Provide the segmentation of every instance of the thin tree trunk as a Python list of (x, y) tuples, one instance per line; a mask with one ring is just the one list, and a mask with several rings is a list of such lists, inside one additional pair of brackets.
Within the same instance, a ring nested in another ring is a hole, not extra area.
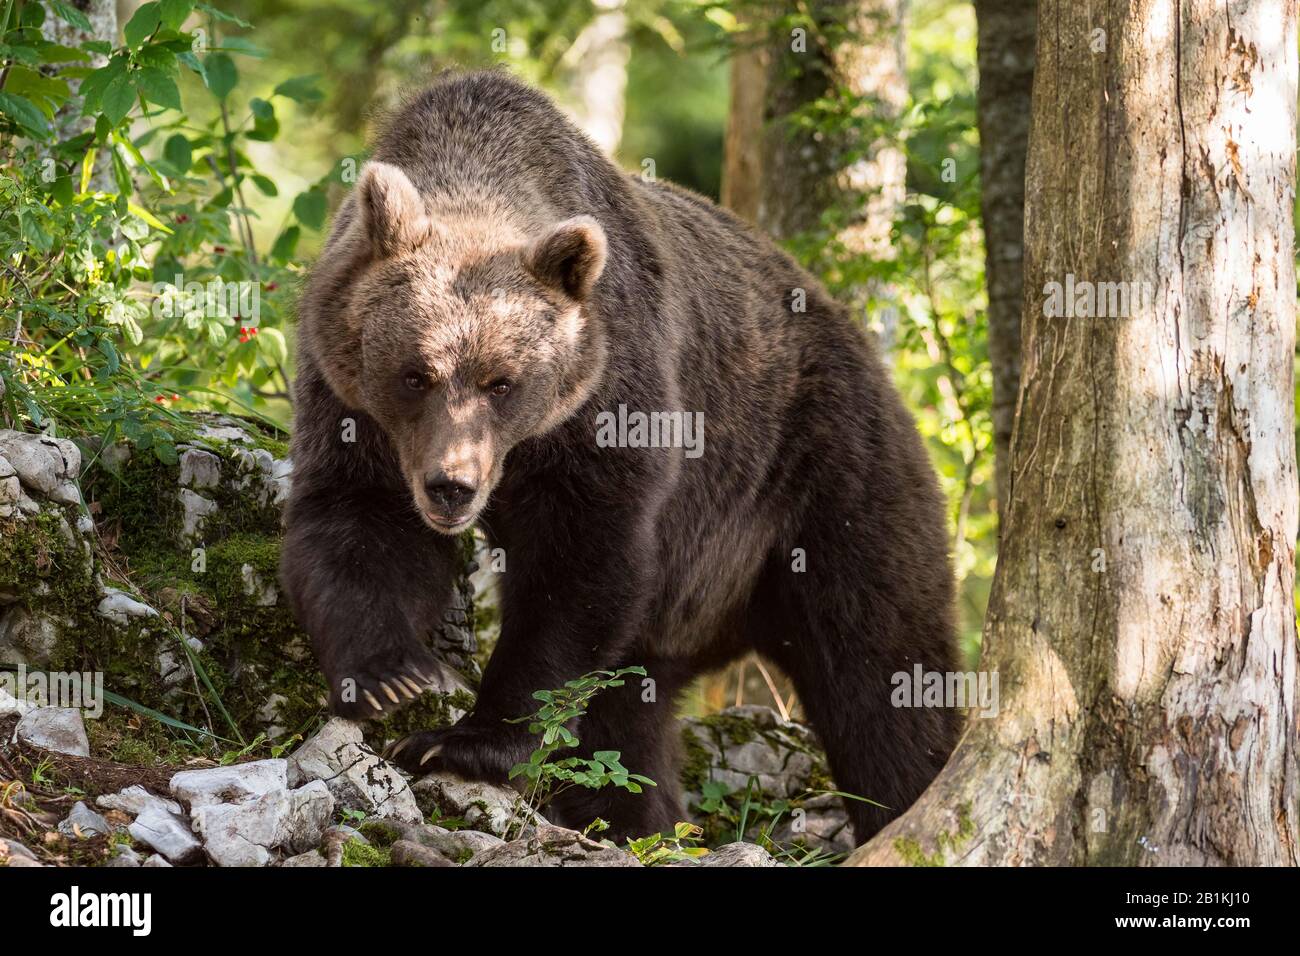
[[(118, 44), (118, 20), (115, 0), (71, 0), (71, 5), (86, 15), (92, 29), (88, 32), (64, 20), (46, 7), (46, 16), (41, 28), (43, 36), (52, 42), (75, 48), (88, 41), (103, 41), (114, 45)], [(83, 117), (80, 112), (80, 102), (75, 99), (55, 113), (54, 122), (57, 140), (64, 141), (73, 138), (94, 125), (92, 119)], [(115, 192), (110, 155), (107, 150), (100, 150), (96, 157), (89, 185), (92, 191)], [(91, 54), (89, 65), (98, 68), (107, 64), (109, 58), (102, 54)], [(79, 89), (81, 79), (69, 78), (67, 82), (74, 93)], [(71, 64), (82, 67), (88, 64), (84, 62)]]
[(742, 39), (730, 58), (730, 102), (724, 142), (724, 160), (721, 185), (721, 198), (723, 204), (750, 222), (757, 223), (762, 187), (762, 174), (760, 145), (763, 134), (764, 99), (766, 94), (766, 81), (770, 52), (766, 45), (751, 33)]
[(988, 293), (988, 347), (993, 376), (992, 414), (995, 452), (995, 472), (999, 520), (1005, 517), (1010, 442), (1020, 373), (1020, 324), (1023, 295), (1023, 245), (1025, 169), (1031, 102), (1037, 9), (1035, 0), (975, 0), (978, 31), (978, 119), (981, 149), (981, 207), (986, 253), (986, 285)]
[(833, 130), (830, 136), (790, 127), (790, 116), (819, 100), (835, 97), (841, 89), (859, 101), (859, 118), (897, 119), (906, 103), (907, 92), (903, 48), (903, 3), (899, 0), (820, 0), (806, 4), (817, 26), (803, 33), (772, 35), (765, 89), (760, 165), (762, 180), (758, 223), (779, 240), (819, 229), (824, 211), (836, 207), (848, 215), (840, 236), (853, 244), (851, 251), (877, 255), (888, 254), (889, 231), (905, 190), (905, 162), (902, 153), (890, 140), (863, 141), (860, 129)]
[(625, 98), (630, 48), (626, 38), (628, 23), (624, 0), (593, 0), (595, 16), (579, 35), (564, 58), (564, 64), (570, 72), (570, 84), (574, 91), (574, 119), (608, 156), (615, 154), (622, 137), (625, 109)]
[[(830, 211), (838, 218), (827, 236), (851, 255), (886, 261), (894, 255), (889, 232), (905, 198), (906, 156), (888, 136), (867, 138), (875, 121), (896, 122), (907, 104), (903, 27), (905, 0), (811, 0), (803, 5), (814, 24), (793, 29), (768, 25), (781, 11), (777, 5), (751, 7), (755, 22), (742, 36), (731, 62), (731, 101), (724, 157), (723, 202), (780, 241), (827, 231), (822, 215)], [(894, 291), (876, 283), (849, 291), (849, 303), (888, 346), (898, 325)], [(817, 116), (819, 125), (830, 119), (830, 129), (811, 130), (791, 120), (817, 102), (838, 102), (842, 91), (853, 106), (853, 113)], [(870, 300), (877, 306), (872, 315), (865, 314)]]
[[(1297, 863), (1297, 663), (1293, 589), (1297, 506), (1292, 368), (1296, 317), (1293, 230), (1297, 73), (1296, 8), (1285, 0), (1227, 7), (1205, 0), (1113, 0), (1088, 6), (1065, 0), (1042, 0), (1028, 169), (1022, 381), (1012, 456), (1007, 522), (986, 626), (984, 666), (1000, 675), (998, 716), (972, 720), (948, 766), (914, 806), (851, 857), (851, 863), (1249, 865)], [(1050, 282), (1073, 288), (1073, 308), (1049, 299)], [(1138, 283), (1126, 307), (1115, 290), (1080, 283)], [(1103, 292), (1103, 318), (1088, 303), (1089, 292)], [(1106, 50), (1089, 49), (1097, 28), (1105, 30)]]

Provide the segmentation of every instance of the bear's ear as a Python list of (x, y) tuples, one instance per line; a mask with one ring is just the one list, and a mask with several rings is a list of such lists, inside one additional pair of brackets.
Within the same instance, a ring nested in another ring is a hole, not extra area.
[(525, 256), (526, 267), (541, 281), (564, 292), (572, 298), (581, 302), (589, 297), (604, 268), (607, 244), (604, 230), (594, 218), (584, 215), (562, 221), (528, 247)]
[(391, 257), (420, 244), (428, 235), (429, 223), (420, 194), (406, 174), (400, 168), (383, 162), (371, 161), (364, 167), (357, 187), (362, 225), (371, 242), (374, 253), (379, 258)]

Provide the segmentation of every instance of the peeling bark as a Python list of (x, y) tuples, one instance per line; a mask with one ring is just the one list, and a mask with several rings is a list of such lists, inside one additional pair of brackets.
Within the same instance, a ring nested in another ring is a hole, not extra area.
[[(973, 864), (1297, 865), (1297, 657), (1293, 592), (1297, 506), (1292, 368), (1296, 317), (1293, 236), (1297, 71), (1295, 6), (1282, 0), (1224, 7), (1205, 0), (1139, 0), (1079, 6), (1063, 0), (1041, 0), (1028, 172), (1022, 371), (1002, 550), (985, 628), (985, 667), (999, 672), (1002, 695), (997, 717), (973, 720), (947, 767), (916, 805), (851, 857), (852, 864), (928, 861)], [(1088, 283), (1139, 283), (1127, 318), (1047, 314), (1045, 290), (1050, 282), (1072, 283), (1086, 312)]]

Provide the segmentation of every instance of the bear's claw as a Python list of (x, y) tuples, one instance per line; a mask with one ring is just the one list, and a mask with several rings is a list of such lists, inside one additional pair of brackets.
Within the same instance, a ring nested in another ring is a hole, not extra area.
[(407, 654), (381, 654), (350, 668), (336, 668), (331, 676), (330, 708), (333, 714), (355, 720), (381, 718), (415, 700), (435, 683), (424, 674), (435, 671), (436, 665), (431, 655), (421, 646), (419, 653), (413, 651)]
[(477, 726), (462, 724), (438, 730), (413, 732), (391, 744), (382, 752), (385, 758), (412, 775), (421, 776), (437, 772), (449, 772), (464, 778), (503, 783), (507, 781), (509, 769), (527, 755), (527, 740), (521, 737), (517, 742), (509, 731), (489, 731)]

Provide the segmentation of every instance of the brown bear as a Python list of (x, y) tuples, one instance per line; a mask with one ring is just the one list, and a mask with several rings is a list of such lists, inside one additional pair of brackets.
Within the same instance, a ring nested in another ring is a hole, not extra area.
[(281, 576), (330, 686), (334, 712), (361, 719), (401, 705), (423, 687), (436, 666), (424, 642), (449, 598), (459, 532), (477, 523), (493, 548), (503, 548), (502, 627), (473, 711), (453, 727), (414, 734), (393, 747), (394, 759), (413, 773), (440, 769), (499, 782), (536, 744), (516, 718), (536, 710), (533, 693), (597, 669), (642, 665), (649, 678), (599, 695), (576, 729), (583, 751), (621, 750), (625, 766), (658, 782), (644, 792), (571, 790), (551, 814), (571, 826), (605, 818), (616, 836), (652, 834), (686, 818), (677, 783), (674, 701), (694, 677), (756, 650), (788, 673), (829, 757), (836, 785), (873, 802), (845, 801), (859, 841), (910, 805), (940, 769), (954, 744), (958, 714), (949, 708), (891, 706), (891, 674), (955, 669), (952, 584), (941, 495), (917, 431), (871, 344), (817, 281), (753, 228), (699, 195), (619, 171), (544, 95), (498, 72), (447, 75), (394, 112), (345, 203), (301, 297), (293, 454), (295, 469)]

